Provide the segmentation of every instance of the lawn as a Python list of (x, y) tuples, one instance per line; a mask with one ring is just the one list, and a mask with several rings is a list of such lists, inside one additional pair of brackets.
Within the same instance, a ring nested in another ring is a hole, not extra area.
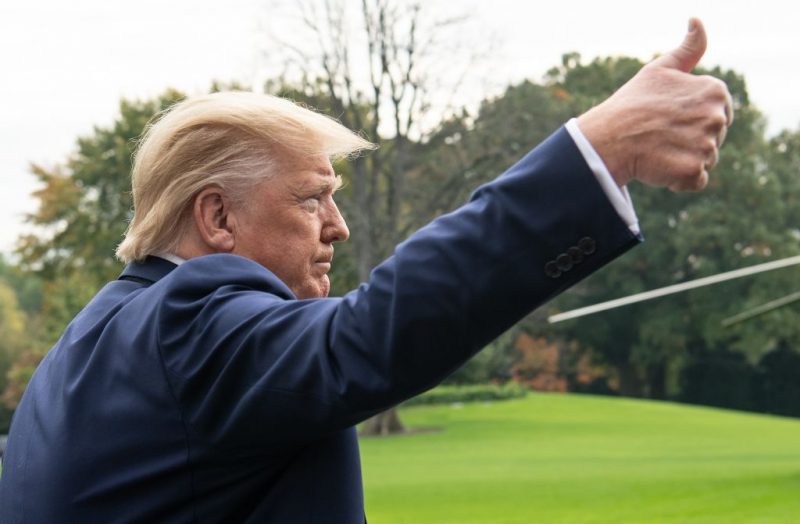
[(572, 395), (531, 394), (523, 399), (485, 404), (407, 408), (402, 413), (403, 422), (412, 427), (438, 427), (440, 431), (386, 438), (373, 438), (361, 440), (367, 512), (370, 524), (479, 523), (693, 523), (800, 523), (800, 420), (657, 402)]

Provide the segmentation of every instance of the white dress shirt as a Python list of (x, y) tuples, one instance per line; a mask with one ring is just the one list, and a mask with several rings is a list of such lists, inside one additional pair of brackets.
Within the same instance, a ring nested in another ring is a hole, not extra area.
[(635, 235), (640, 233), (640, 229), (637, 216), (628, 191), (626, 187), (619, 188), (602, 160), (578, 127), (577, 119), (571, 118), (565, 126), (576, 145), (615, 209), (623, 221)]

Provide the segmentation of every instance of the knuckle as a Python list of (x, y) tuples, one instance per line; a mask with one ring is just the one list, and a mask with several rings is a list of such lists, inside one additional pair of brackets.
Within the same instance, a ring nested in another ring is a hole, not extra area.
[(717, 77), (710, 75), (704, 75), (704, 79), (716, 90), (722, 92), (727, 92), (727, 85), (724, 81)]
[(694, 157), (701, 162), (707, 162), (712, 159), (716, 158), (718, 149), (717, 146), (717, 140), (716, 135), (712, 136), (708, 136), (701, 139), (697, 144)]
[(708, 181), (708, 173), (704, 170), (699, 177), (695, 180), (695, 184), (693, 188), (694, 191), (700, 191), (704, 189), (707, 185)]
[(700, 167), (695, 167), (689, 176), (684, 177), (676, 186), (683, 191), (699, 191), (706, 187), (707, 181), (707, 172), (702, 166)]
[(726, 139), (727, 135), (727, 126), (722, 128), (717, 136), (717, 144), (718, 148), (722, 146)]
[(691, 184), (691, 181), (696, 177), (701, 175), (704, 170), (704, 160), (693, 156), (684, 158), (680, 163), (676, 165), (676, 181), (679, 181), (682, 185)]
[(706, 172), (706, 168), (704, 163), (701, 163), (701, 165), (695, 168), (693, 176), (691, 177), (691, 181), (692, 185), (696, 185), (701, 178), (703, 178)]
[(722, 80), (716, 77), (709, 75), (703, 75), (702, 78), (706, 86), (707, 93), (713, 98), (719, 101), (726, 102), (726, 103), (731, 100), (731, 96), (727, 84)]
[(729, 95), (729, 90), (727, 84), (722, 80), (716, 77), (712, 77), (713, 80), (715, 85), (716, 85), (717, 89), (721, 94), (727, 98)]
[(704, 158), (716, 155), (717, 151), (716, 141), (712, 138), (708, 138), (700, 142), (700, 151)]
[(701, 171), (699, 172), (695, 172), (692, 176), (688, 176), (674, 181), (671, 185), (667, 186), (674, 192), (693, 192), (703, 190), (707, 183), (707, 175), (705, 171)]
[(727, 117), (719, 111), (714, 111), (709, 118), (709, 126), (712, 131), (717, 132), (723, 128), (727, 127)]

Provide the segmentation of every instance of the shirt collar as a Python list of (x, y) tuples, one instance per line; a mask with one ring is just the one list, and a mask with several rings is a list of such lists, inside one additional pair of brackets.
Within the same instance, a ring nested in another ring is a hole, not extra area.
[(177, 266), (181, 264), (187, 260), (183, 258), (172, 253), (166, 252), (159, 252), (155, 256), (171, 262)]

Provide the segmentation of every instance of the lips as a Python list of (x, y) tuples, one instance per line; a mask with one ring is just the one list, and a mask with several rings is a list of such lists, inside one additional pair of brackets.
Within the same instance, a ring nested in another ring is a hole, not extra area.
[(324, 274), (330, 271), (332, 265), (331, 263), (333, 258), (328, 257), (320, 259), (315, 261), (315, 266), (323, 271)]
[(327, 250), (320, 256), (315, 260), (315, 264), (326, 264), (329, 266), (331, 265), (333, 257), (333, 251), (331, 248), (329, 251)]

